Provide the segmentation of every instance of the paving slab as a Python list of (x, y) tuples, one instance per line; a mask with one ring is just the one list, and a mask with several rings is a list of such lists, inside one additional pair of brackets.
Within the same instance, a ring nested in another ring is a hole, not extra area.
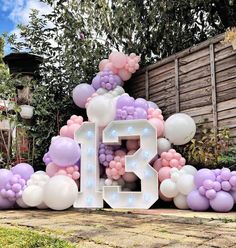
[(0, 226), (17, 226), (31, 229), (70, 241), (77, 247), (88, 248), (157, 248), (161, 247), (180, 248), (189, 247), (193, 248), (198, 247), (202, 248), (215, 247), (236, 247), (236, 212), (224, 213), (183, 211), (174, 209), (138, 210), (133, 211), (127, 210), (114, 210), (110, 209), (96, 210), (81, 209), (77, 210), (72, 209), (66, 211), (32, 210), (0, 211)]

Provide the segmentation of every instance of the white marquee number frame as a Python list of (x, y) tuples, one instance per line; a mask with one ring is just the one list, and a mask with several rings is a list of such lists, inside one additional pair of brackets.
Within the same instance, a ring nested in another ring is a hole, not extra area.
[(113, 208), (149, 209), (158, 199), (158, 175), (156, 171), (149, 163), (157, 154), (157, 141), (155, 128), (146, 120), (131, 120), (129, 121), (113, 121), (103, 130), (103, 143), (111, 144), (119, 144), (122, 139), (136, 139), (140, 137), (140, 148), (132, 155), (125, 156), (125, 171), (135, 173), (141, 180), (141, 192), (122, 191), (120, 186), (103, 186), (103, 192), (98, 191), (99, 179), (98, 146), (98, 131), (94, 123), (84, 123), (75, 134), (75, 140), (82, 145), (81, 154), (81, 175), (80, 188), (81, 192), (78, 193), (78, 197), (74, 205), (75, 208), (103, 208), (103, 199)]

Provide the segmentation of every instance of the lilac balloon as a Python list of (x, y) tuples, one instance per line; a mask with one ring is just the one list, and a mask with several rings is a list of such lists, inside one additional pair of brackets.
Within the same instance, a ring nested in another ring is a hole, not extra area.
[(216, 176), (220, 175), (221, 174), (221, 170), (219, 169), (215, 169), (214, 172)]
[(231, 184), (227, 181), (223, 181), (221, 184), (222, 190), (226, 191), (230, 191), (231, 189)]
[(77, 142), (70, 138), (66, 137), (60, 137), (57, 139), (52, 143), (51, 144), (49, 148), (49, 155), (54, 163), (60, 167), (65, 167), (73, 165), (80, 159), (80, 148)]
[(223, 180), (224, 181), (228, 181), (229, 180), (231, 176), (231, 173), (230, 169), (226, 168), (223, 168), (221, 171), (221, 177)]
[(10, 170), (4, 169), (0, 169), (0, 190), (4, 188), (7, 183), (13, 175), (13, 174)]
[(219, 191), (218, 193), (217, 191), (216, 197), (214, 199), (210, 200), (210, 205), (212, 208), (214, 210), (218, 212), (228, 212), (232, 209), (234, 204), (234, 200), (231, 194), (223, 191)]
[(206, 191), (206, 197), (211, 200), (212, 198), (213, 200), (216, 196), (216, 191), (214, 189), (210, 189)]
[(209, 179), (205, 179), (207, 180), (204, 180), (203, 184), (204, 188), (208, 190), (213, 189), (213, 185), (214, 187), (213, 182), (213, 181)]
[(200, 186), (198, 190), (201, 195), (205, 196), (206, 192), (206, 188), (205, 190), (204, 186)]
[(201, 169), (195, 174), (194, 181), (197, 188), (198, 188), (203, 185), (203, 182), (208, 179), (214, 181), (215, 181), (216, 178), (214, 172), (208, 169), (203, 168), (205, 169)]
[(231, 176), (236, 176), (236, 171), (232, 171), (231, 174)]
[(83, 83), (76, 86), (73, 91), (73, 100), (76, 105), (81, 108), (85, 108), (86, 103), (88, 98), (92, 96), (95, 92), (95, 90), (91, 85)]
[(135, 110), (134, 114), (134, 118), (137, 119), (147, 119), (147, 114), (146, 110), (145, 110), (142, 108), (137, 107)]
[(155, 103), (151, 101), (146, 102), (148, 103), (148, 107), (151, 108), (155, 109), (159, 109), (158, 105)]
[(33, 167), (29, 164), (25, 163), (20, 163), (13, 167), (12, 168), (11, 170), (14, 175), (20, 175), (20, 177), (27, 181), (34, 172), (34, 171)]
[(206, 197), (201, 195), (198, 191), (199, 190), (193, 190), (187, 197), (187, 203), (190, 209), (197, 211), (206, 211), (209, 207), (209, 201)]
[(122, 107), (134, 106), (134, 98), (129, 96), (130, 95), (126, 94), (124, 95), (123, 95), (118, 98), (116, 108), (118, 109), (122, 109)]
[(229, 181), (232, 186), (235, 187), (236, 185), (236, 176), (232, 176)]
[(216, 181), (220, 183), (223, 181), (221, 177), (221, 175), (219, 175), (216, 177)]
[(236, 203), (236, 191), (231, 191), (230, 193), (233, 198), (235, 205)]
[(214, 190), (218, 192), (219, 191), (221, 190), (221, 183), (220, 183), (216, 181), (214, 183), (213, 181), (213, 186)]
[(13, 207), (15, 203), (14, 201), (10, 201), (6, 198), (4, 198), (0, 193), (0, 209), (8, 209)]
[(147, 111), (148, 107), (148, 104), (146, 100), (142, 98), (137, 98), (135, 101), (134, 106), (140, 108), (141, 108)]
[(53, 161), (51, 159), (48, 152), (44, 154), (43, 158), (43, 162), (44, 162), (46, 166)]

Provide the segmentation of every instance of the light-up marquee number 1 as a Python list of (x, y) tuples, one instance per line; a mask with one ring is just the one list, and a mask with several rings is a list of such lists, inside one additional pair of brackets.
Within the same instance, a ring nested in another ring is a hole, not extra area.
[(121, 186), (103, 186), (103, 193), (98, 190), (99, 178), (99, 169), (97, 152), (98, 146), (98, 141), (97, 130), (94, 123), (84, 123), (76, 133), (75, 136), (76, 141), (81, 144), (81, 174), (80, 191), (77, 200), (74, 205), (75, 208), (99, 208), (103, 207), (103, 199), (113, 208), (138, 208), (147, 209), (158, 200), (158, 176), (156, 171), (148, 164), (157, 152), (156, 130), (153, 127), (147, 120), (132, 120), (128, 121), (113, 121), (107, 126), (103, 132), (103, 142), (109, 144), (115, 144), (120, 143), (121, 139), (134, 138), (140, 137), (140, 148), (136, 153), (125, 157), (125, 168), (126, 172), (134, 172), (141, 180), (141, 192), (133, 192), (121, 191)]

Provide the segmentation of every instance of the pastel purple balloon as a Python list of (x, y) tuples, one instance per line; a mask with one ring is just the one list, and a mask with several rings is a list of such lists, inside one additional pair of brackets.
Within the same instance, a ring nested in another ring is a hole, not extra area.
[(230, 191), (231, 189), (231, 184), (227, 181), (223, 181), (221, 184), (222, 190), (226, 191)]
[(48, 152), (44, 154), (43, 158), (43, 162), (44, 162), (46, 166), (53, 161), (51, 159)]
[(221, 175), (219, 175), (216, 177), (216, 181), (220, 183), (224, 180), (223, 179), (222, 180)]
[(210, 189), (206, 191), (206, 197), (211, 200), (212, 198), (213, 200), (216, 196), (216, 191), (214, 189)]
[(210, 205), (214, 211), (219, 212), (228, 212), (232, 209), (234, 204), (234, 200), (231, 194), (227, 192), (223, 191), (220, 191), (216, 193), (216, 197), (214, 199), (210, 200)]
[(4, 198), (0, 193), (0, 209), (8, 209), (12, 208), (15, 202), (14, 201), (10, 201), (6, 198)]
[(204, 180), (203, 184), (204, 188), (208, 190), (213, 189), (214, 185), (213, 186), (213, 181), (209, 179), (205, 179), (207, 180)]
[(134, 118), (137, 119), (147, 119), (147, 114), (146, 110), (142, 109), (144, 108), (137, 107), (135, 110), (134, 114)]
[(118, 109), (122, 109), (122, 107), (123, 107), (127, 106), (125, 107), (132, 106), (133, 108), (134, 104), (134, 98), (129, 96), (130, 95), (127, 94), (123, 95), (118, 98), (116, 108)]
[(204, 168), (205, 169), (201, 169), (195, 174), (194, 181), (197, 188), (198, 188), (203, 185), (203, 182), (208, 179), (214, 181), (215, 181), (216, 178), (214, 172), (208, 169)]
[(13, 175), (13, 174), (10, 170), (4, 169), (0, 169), (0, 190), (4, 188), (7, 183)]
[(232, 176), (229, 181), (232, 186), (235, 187), (236, 185), (236, 176)]
[(201, 195), (205, 196), (206, 192), (206, 188), (205, 190), (204, 186), (200, 186), (198, 190)]
[(18, 175), (22, 178), (27, 181), (34, 172), (34, 171), (33, 167), (29, 164), (25, 163), (20, 163), (13, 167), (12, 168), (11, 170), (14, 175)]
[(53, 162), (54, 163), (60, 167), (65, 167), (73, 165), (80, 159), (80, 148), (77, 142), (70, 138), (66, 137), (60, 137), (53, 142), (52, 142), (49, 148), (49, 155)]
[(140, 108), (141, 108), (147, 111), (148, 107), (148, 104), (146, 100), (142, 98), (137, 98), (135, 101), (134, 106)]
[(221, 177), (223, 180), (224, 181), (228, 181), (229, 180), (231, 176), (231, 173), (230, 169), (226, 168), (223, 168), (221, 171)]
[(216, 181), (214, 183), (213, 181), (213, 186), (214, 190), (218, 192), (219, 191), (221, 190), (221, 183), (220, 183)]
[(84, 83), (77, 85), (74, 89), (72, 94), (73, 96), (73, 100), (76, 105), (81, 108), (85, 108), (86, 103), (88, 98), (92, 96), (95, 92), (95, 90), (91, 85)]
[(209, 207), (209, 201), (206, 197), (201, 195), (198, 191), (199, 190), (193, 190), (187, 197), (187, 203), (190, 209), (194, 210), (195, 211), (206, 211)]
[(233, 198), (235, 204), (236, 202), (236, 191), (231, 191), (230, 193)]
[(219, 169), (215, 169), (214, 172), (216, 176), (220, 175), (221, 174), (221, 170)]

